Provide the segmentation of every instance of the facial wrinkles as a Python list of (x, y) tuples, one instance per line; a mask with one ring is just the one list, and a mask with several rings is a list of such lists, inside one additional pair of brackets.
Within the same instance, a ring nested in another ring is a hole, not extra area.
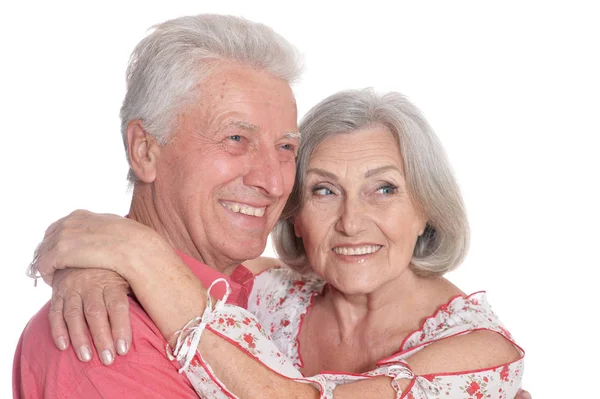
[[(251, 85), (250, 95), (239, 97), (229, 95), (231, 105), (227, 109), (236, 109), (232, 115), (238, 120), (238, 127), (247, 127), (240, 130), (248, 140), (248, 152), (237, 160), (240, 164), (243, 171), (240, 175), (238, 184), (223, 187), (226, 192), (241, 203), (245, 203), (249, 205), (265, 205), (265, 213), (266, 225), (262, 232), (265, 239), (271, 229), (274, 225), (290, 192), (295, 172), (295, 163), (292, 162), (291, 167), (279, 164), (276, 152), (276, 142), (283, 133), (282, 126), (296, 131), (295, 101), (290, 115), (289, 100), (293, 98), (290, 91), (284, 95), (281, 92), (281, 82), (274, 83), (270, 80), (259, 85)], [(283, 195), (273, 193), (268, 185), (273, 178), (274, 173), (280, 174), (283, 187)], [(256, 167), (262, 175), (256, 180), (244, 180), (248, 174), (256, 172)], [(268, 168), (263, 169), (261, 163), (266, 157), (271, 163)], [(251, 115), (252, 119), (246, 119), (244, 115)], [(261, 184), (266, 186), (264, 190), (259, 189)], [(294, 124), (286, 126), (290, 121)], [(285, 87), (289, 90), (286, 83)]]
[[(286, 84), (264, 76), (258, 76), (255, 72), (223, 68), (222, 76), (212, 75), (199, 86), (199, 101), (189, 105), (177, 121), (176, 134), (170, 144), (175, 147), (164, 165), (171, 169), (164, 176), (171, 193), (164, 200), (164, 207), (173, 210), (169, 217), (182, 242), (192, 244), (200, 253), (203, 260), (217, 266), (228, 261), (229, 252), (236, 253), (235, 257), (244, 257), (240, 242), (248, 242), (243, 247), (255, 252), (260, 244), (264, 246), (268, 233), (275, 223), (292, 188), (295, 164), (288, 170), (285, 191), (282, 198), (270, 197), (244, 184), (243, 177), (249, 173), (253, 165), (251, 159), (258, 156), (263, 147), (274, 153), (275, 141), (288, 130), (297, 131), (295, 108), (291, 91)], [(243, 231), (231, 226), (219, 207), (223, 207), (222, 199), (265, 206), (266, 210), (264, 228), (248, 227)], [(225, 136), (219, 129), (234, 120), (244, 133), (250, 133), (253, 145), (252, 151), (237, 156), (225, 152), (223, 141)], [(235, 252), (231, 243), (238, 241)], [(181, 242), (175, 247), (182, 248)], [(250, 257), (258, 256), (253, 252)]]
[[(316, 215), (320, 222), (327, 226), (327, 238), (309, 244), (314, 246), (314, 255), (320, 254), (326, 257), (331, 256), (331, 252), (336, 243), (360, 240), (360, 236), (365, 235), (362, 227), (369, 227), (365, 226), (359, 227), (359, 235), (347, 236), (347, 232), (341, 232), (336, 229), (336, 224), (343, 213), (350, 212), (353, 218), (359, 218), (364, 217), (356, 213), (356, 207), (362, 207), (361, 201), (365, 201), (362, 197), (361, 188), (364, 184), (364, 169), (355, 165), (374, 160), (366, 151), (360, 150), (342, 151), (330, 157), (326, 154), (315, 154), (309, 168), (313, 166), (335, 174), (335, 178), (322, 177), (314, 174), (308, 176), (309, 192), (315, 184), (335, 191), (333, 198), (327, 198), (313, 197), (311, 192), (307, 193), (310, 199), (307, 203), (304, 211)], [(351, 223), (361, 223), (361, 220), (352, 220)], [(318, 184), (323, 181), (330, 183), (330, 185)], [(353, 209), (346, 209), (349, 205)]]
[[(335, 174), (334, 179), (311, 175), (307, 175), (307, 192), (309, 200), (303, 209), (305, 224), (315, 223), (315, 219), (324, 225), (319, 237), (309, 237), (318, 233), (311, 233), (304, 237), (311, 262), (319, 268), (321, 273), (326, 271), (327, 264), (332, 264), (327, 260), (332, 256), (332, 247), (339, 243), (356, 243), (381, 244), (385, 246), (387, 254), (385, 262), (388, 266), (403, 267), (396, 262), (406, 258), (406, 263), (411, 259), (413, 242), (411, 236), (415, 234), (419, 221), (408, 195), (403, 175), (403, 165), (395, 138), (388, 133), (383, 134), (375, 129), (369, 133), (350, 133), (347, 140), (327, 140), (316, 149), (310, 162), (309, 168), (319, 168)], [(352, 215), (362, 218), (367, 231), (360, 237), (342, 237), (334, 227), (338, 216), (346, 205), (355, 207), (358, 203), (360, 207), (359, 212)], [(328, 181), (340, 192), (336, 195), (351, 197), (350, 201), (320, 199), (312, 196), (312, 186), (323, 181)], [(379, 184), (384, 185), (390, 183), (397, 188), (396, 194), (380, 197), (374, 193)], [(402, 225), (390, 228), (390, 218), (406, 222)], [(392, 169), (377, 174), (377, 169), (383, 167)], [(378, 262), (384, 261), (381, 257)]]
[[(265, 157), (276, 158), (275, 149), (278, 141), (284, 136), (287, 131), (282, 132), (277, 131), (283, 123), (284, 115), (290, 112), (281, 104), (286, 104), (290, 101), (283, 101), (282, 94), (268, 86), (264, 87), (254, 88), (253, 95), (248, 98), (239, 98), (228, 93), (232, 106), (228, 106), (227, 109), (236, 109), (234, 113), (226, 113), (219, 116), (220, 119), (234, 118), (235, 122), (228, 122), (224, 124), (237, 125), (242, 133), (246, 134), (248, 139), (248, 156), (241, 159), (246, 171), (250, 171), (257, 161), (264, 160)], [(255, 120), (250, 121), (243, 119), (246, 114), (253, 115)], [(278, 166), (272, 173), (284, 173)], [(295, 124), (289, 127), (291, 131), (298, 131)], [(295, 123), (295, 103), (293, 100), (294, 112), (293, 120)], [(259, 114), (254, 111), (261, 110)]]

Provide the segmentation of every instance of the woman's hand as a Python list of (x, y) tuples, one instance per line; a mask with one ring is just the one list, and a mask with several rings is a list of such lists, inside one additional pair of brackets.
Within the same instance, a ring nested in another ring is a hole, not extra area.
[(137, 222), (117, 215), (107, 214), (97, 214), (83, 210), (78, 210), (55, 222), (47, 229), (43, 240), (36, 250), (33, 267), (38, 270), (45, 282), (51, 285), (55, 271), (66, 268), (90, 268), (112, 270), (126, 278), (127, 274), (137, 267), (143, 267), (146, 262), (150, 261), (162, 251), (173, 252), (168, 243), (155, 231), (144, 225)]
[(131, 344), (131, 331), (128, 309), (129, 304), (127, 296), (129, 285), (125, 279), (129, 275), (140, 277), (133, 271), (151, 267), (153, 261), (165, 260), (165, 253), (179, 260), (168, 243), (153, 230), (135, 221), (115, 215), (94, 213), (78, 210), (52, 224), (46, 231), (44, 238), (36, 250), (33, 267), (38, 270), (43, 279), (54, 288), (49, 318), (52, 336), (58, 348), (65, 350), (71, 341), (80, 361), (89, 361), (93, 355), (89, 339), (90, 333), (103, 364), (111, 364), (117, 353), (122, 355), (126, 353)]
[(53, 292), (49, 316), (52, 337), (57, 347), (62, 350), (67, 350), (70, 341), (80, 361), (86, 362), (92, 359), (93, 353), (89, 340), (90, 334), (102, 364), (109, 365), (114, 361), (115, 353), (122, 355), (126, 354), (131, 345), (131, 329), (129, 317), (129, 301), (127, 295), (130, 291), (128, 283), (121, 276), (111, 271), (96, 269), (66, 269), (55, 272), (53, 283)]
[(528, 391), (521, 389), (516, 393), (515, 399), (532, 399), (532, 398), (531, 394)]

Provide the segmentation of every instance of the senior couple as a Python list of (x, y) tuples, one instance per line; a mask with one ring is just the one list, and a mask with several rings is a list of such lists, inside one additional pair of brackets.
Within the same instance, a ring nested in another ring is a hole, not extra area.
[[(54, 288), (52, 300), (34, 316), (23, 332), (15, 357), (13, 380), (14, 397), (125, 398), (288, 398), (529, 398), (520, 388), (524, 353), (491, 309), (484, 292), (466, 294), (441, 276), (460, 264), (468, 249), (468, 226), (461, 196), (441, 144), (418, 109), (398, 93), (377, 94), (371, 90), (337, 92), (312, 108), (297, 127), (296, 105), (290, 85), (299, 75), (299, 58), (293, 46), (266, 26), (230, 16), (202, 15), (179, 18), (161, 24), (134, 49), (127, 73), (127, 93), (121, 110), (122, 130), (134, 190), (128, 217), (78, 211), (50, 225), (31, 265)], [(279, 259), (260, 258), (271, 231)]]

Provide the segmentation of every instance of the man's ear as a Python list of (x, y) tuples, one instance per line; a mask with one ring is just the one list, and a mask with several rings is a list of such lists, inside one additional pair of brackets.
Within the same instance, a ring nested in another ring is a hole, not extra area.
[(152, 183), (156, 177), (156, 165), (160, 152), (160, 146), (154, 137), (145, 131), (140, 120), (131, 120), (128, 124), (126, 129), (129, 160), (130, 166), (137, 178), (144, 183)]

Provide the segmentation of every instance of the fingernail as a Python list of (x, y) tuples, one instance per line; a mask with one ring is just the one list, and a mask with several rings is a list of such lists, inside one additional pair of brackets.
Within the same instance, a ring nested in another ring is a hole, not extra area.
[(125, 339), (119, 338), (117, 341), (117, 350), (118, 354), (122, 355), (126, 354), (127, 350), (127, 343)]
[(81, 346), (79, 350), (80, 360), (84, 362), (90, 361), (92, 356), (91, 353), (90, 348), (87, 346)]
[(104, 365), (108, 365), (112, 364), (113, 360), (113, 356), (111, 351), (107, 349), (105, 350), (103, 350), (101, 355), (102, 361)]
[(65, 338), (63, 337), (59, 337), (57, 341), (59, 349), (62, 350), (63, 350), (67, 349), (68, 345), (68, 344)]

